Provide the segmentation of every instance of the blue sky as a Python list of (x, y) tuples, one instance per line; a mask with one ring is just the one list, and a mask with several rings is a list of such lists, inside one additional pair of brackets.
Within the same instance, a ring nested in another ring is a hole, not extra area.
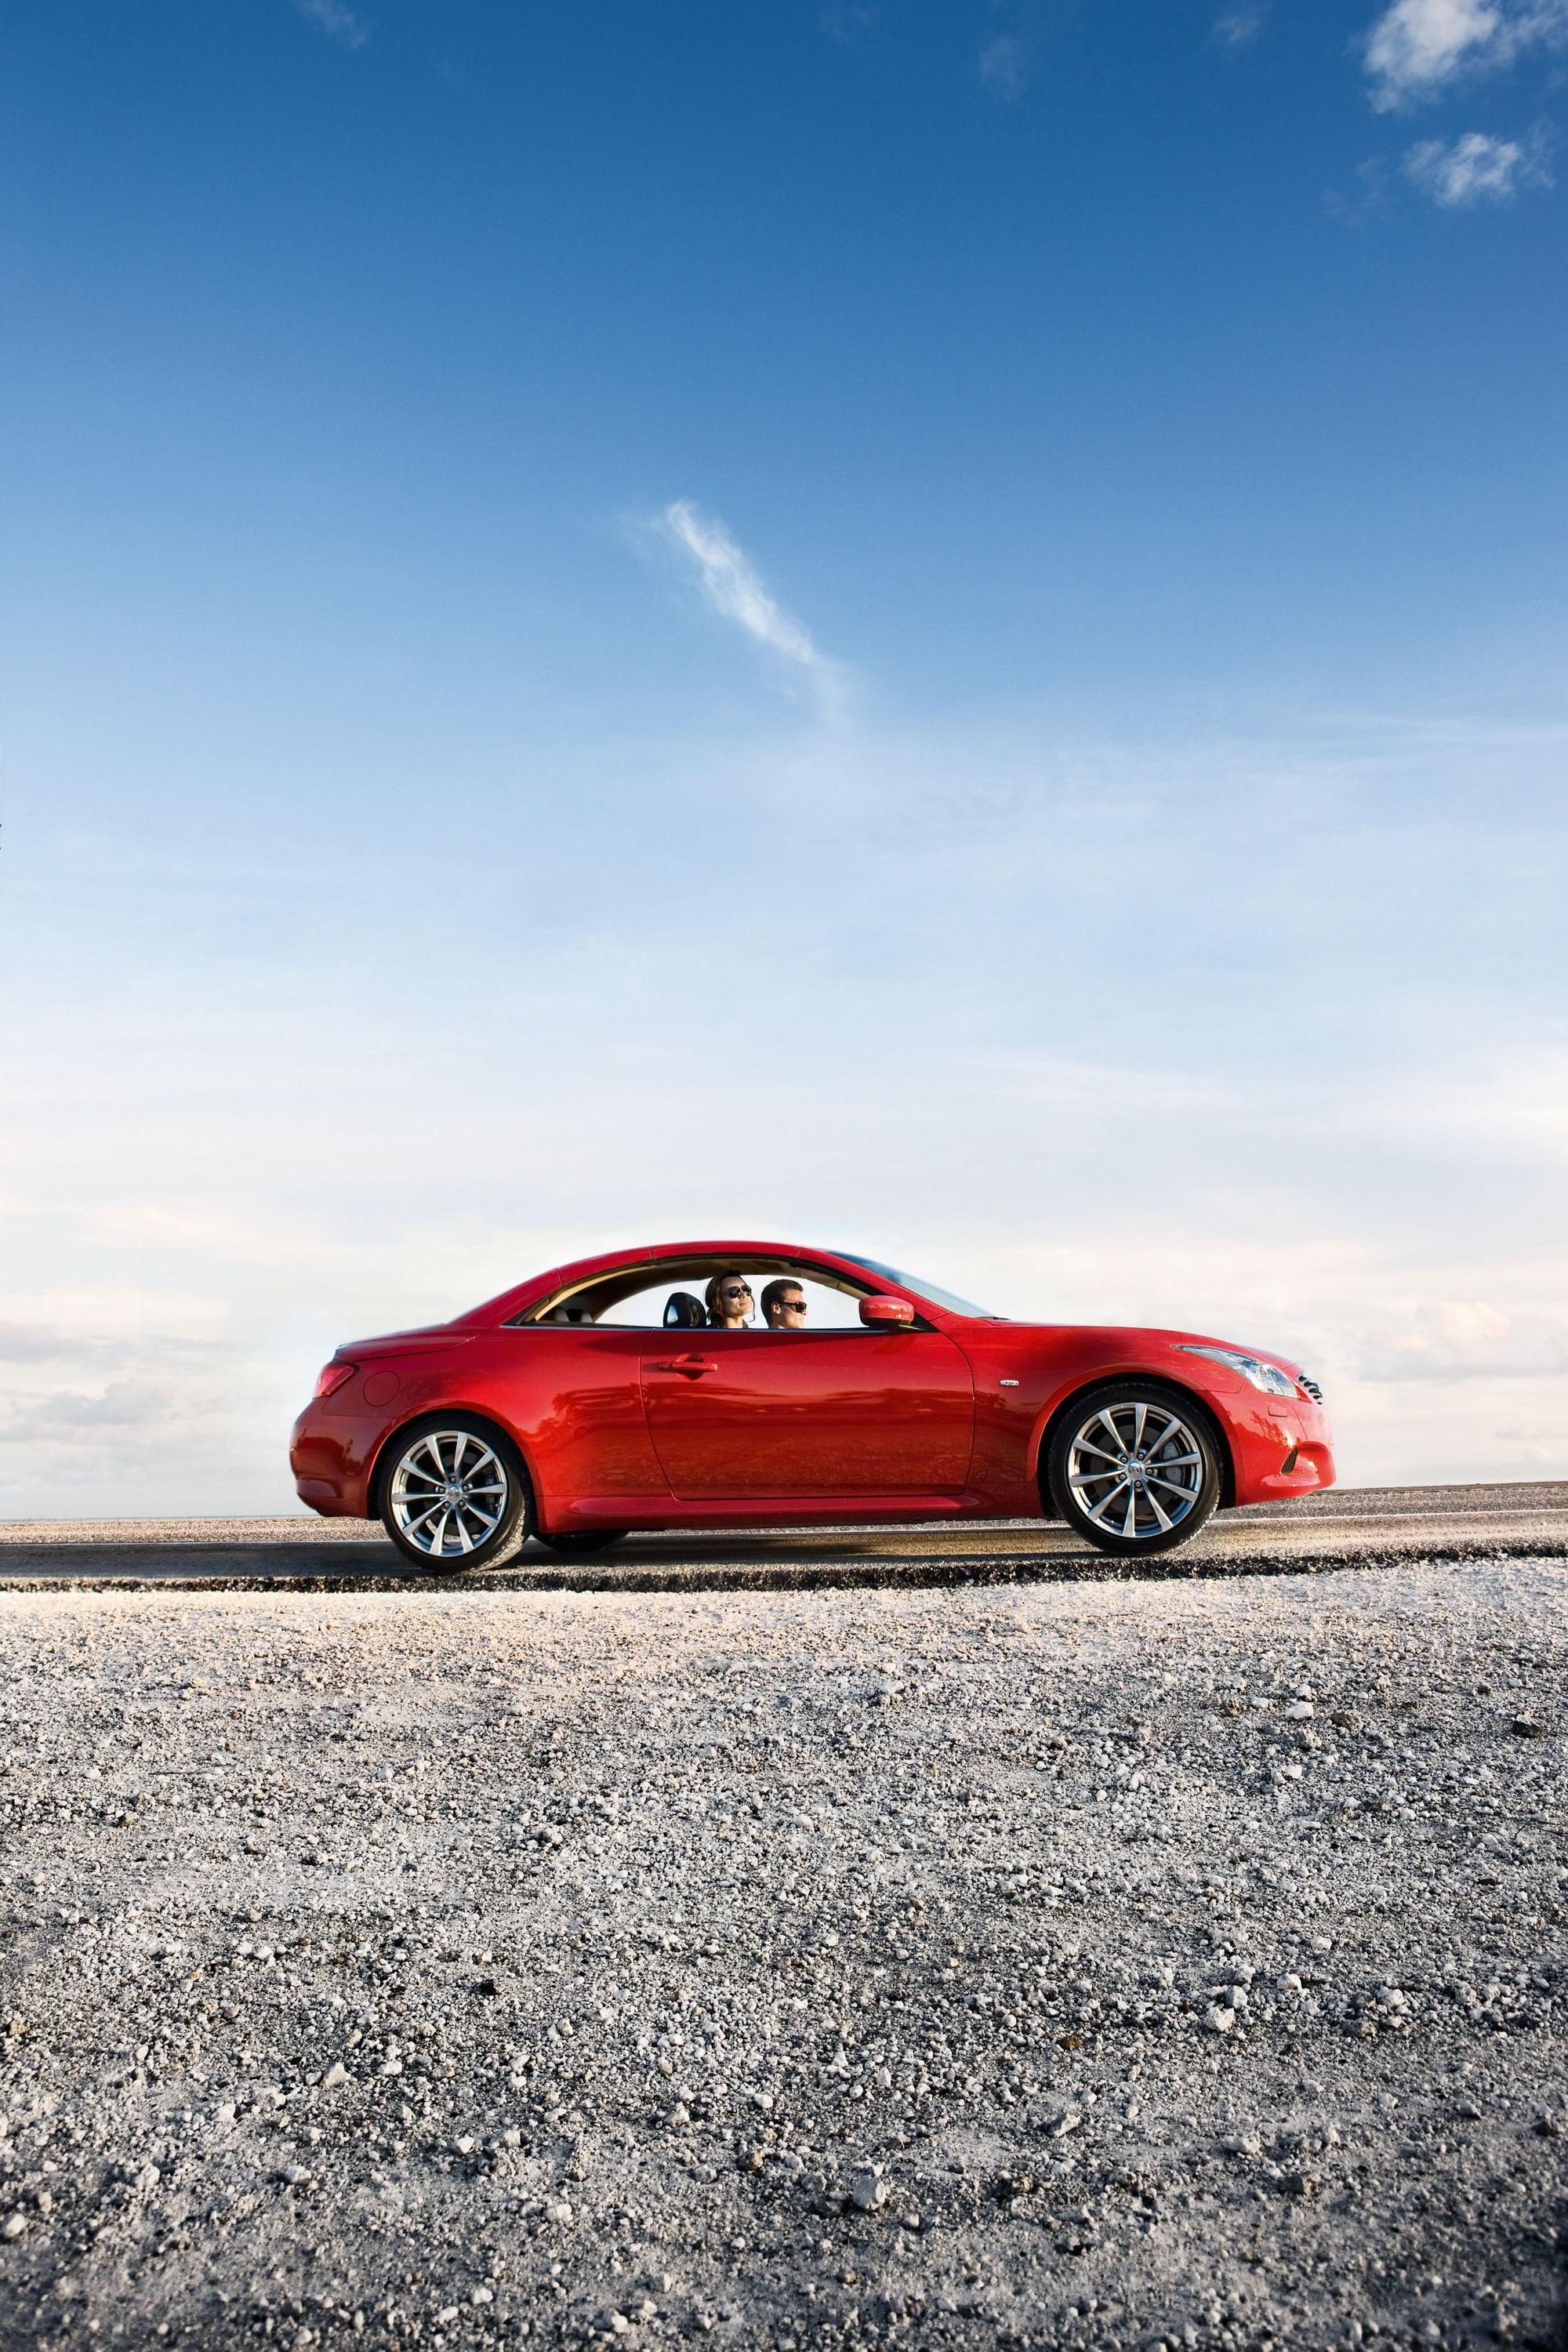
[(1331, 1383), (1349, 1478), (1568, 1475), (1568, 1266), (1560, 1235), (1564, 1150), (1564, 194), (1568, 7), (1560, 0), (1394, 0), (1392, 6), (1111, 5), (521, 6), (339, 0), (16, 6), (0, 30), (0, 694), (7, 1307), (0, 1334), (0, 1509), (13, 1514), (287, 1507), (281, 1434), (321, 1357), (341, 1338), (452, 1310), (574, 1249), (724, 1229), (858, 1243), (1021, 1314), (1172, 1320), (1298, 1351)]

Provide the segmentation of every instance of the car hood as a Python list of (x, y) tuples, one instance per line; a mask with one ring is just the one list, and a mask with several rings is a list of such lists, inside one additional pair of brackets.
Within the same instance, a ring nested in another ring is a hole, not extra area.
[(1107, 1354), (1144, 1352), (1152, 1348), (1174, 1350), (1194, 1348), (1220, 1348), (1255, 1357), (1260, 1361), (1277, 1365), (1294, 1378), (1300, 1376), (1300, 1365), (1278, 1349), (1236, 1339), (1186, 1330), (1143, 1327), (1016, 1324), (992, 1326), (1044, 1341), (1058, 1341), (1067, 1334), (1079, 1340), (1097, 1343)]

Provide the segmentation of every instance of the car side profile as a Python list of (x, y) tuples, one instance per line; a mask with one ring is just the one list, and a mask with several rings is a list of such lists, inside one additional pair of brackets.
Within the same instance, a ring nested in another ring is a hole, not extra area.
[[(1334, 1483), (1331, 1434), (1319, 1388), (1288, 1360), (1184, 1331), (1011, 1321), (879, 1262), (838, 1252), (753, 1242), (701, 1242), (614, 1251), (542, 1273), (446, 1323), (353, 1342), (336, 1351), (293, 1429), (290, 1460), (300, 1497), (320, 1514), (380, 1519), (405, 1557), (431, 1570), (497, 1566), (533, 1538), (562, 1552), (601, 1549), (632, 1530), (1029, 1517), (1059, 1518), (1098, 1549), (1123, 1557), (1159, 1553), (1193, 1538), (1215, 1510), (1307, 1493)], [(789, 1296), (787, 1321), (757, 1326), (754, 1297)]]

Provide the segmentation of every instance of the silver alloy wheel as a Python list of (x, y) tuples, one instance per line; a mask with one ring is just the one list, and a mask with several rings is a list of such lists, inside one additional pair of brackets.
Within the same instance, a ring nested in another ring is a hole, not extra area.
[(509, 1502), (509, 1473), (496, 1454), (472, 1432), (458, 1429), (426, 1431), (413, 1442), (396, 1464), (388, 1490), (392, 1515), (400, 1536), (413, 1549), (432, 1559), (461, 1558), (486, 1543), (500, 1524)]
[(1067, 1476), (1075, 1501), (1092, 1524), (1128, 1541), (1172, 1533), (1191, 1514), (1202, 1493), (1205, 1468), (1204, 1454), (1188, 1425), (1171, 1408), (1156, 1403), (1130, 1401), (1099, 1407), (1075, 1433), (1067, 1454)]

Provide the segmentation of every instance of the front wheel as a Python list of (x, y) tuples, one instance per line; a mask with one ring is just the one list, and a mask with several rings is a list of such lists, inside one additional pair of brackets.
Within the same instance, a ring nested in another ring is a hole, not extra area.
[(536, 1528), (533, 1531), (535, 1540), (556, 1552), (578, 1554), (595, 1552), (623, 1540), (629, 1529), (591, 1529), (548, 1532)]
[(475, 1415), (449, 1413), (430, 1416), (403, 1431), (394, 1441), (381, 1482), (382, 1517), (391, 1539), (405, 1558), (423, 1569), (466, 1570), (498, 1566), (521, 1549), (533, 1526), (533, 1499), (526, 1470), (515, 1447), (497, 1428)]
[(1051, 1444), (1048, 1468), (1050, 1489), (1063, 1517), (1079, 1534), (1101, 1551), (1127, 1558), (1163, 1552), (1186, 1541), (1205, 1524), (1220, 1499), (1221, 1475), (1217, 1444), (1205, 1415), (1189, 1402), (1154, 1383), (1131, 1381), (1109, 1383), (1075, 1402)]

